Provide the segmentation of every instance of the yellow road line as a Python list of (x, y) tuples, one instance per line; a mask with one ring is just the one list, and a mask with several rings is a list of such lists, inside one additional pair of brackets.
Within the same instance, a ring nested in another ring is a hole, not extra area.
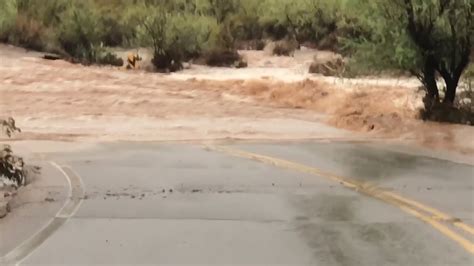
[(474, 244), (470, 241), (464, 238), (444, 225), (435, 220), (428, 216), (422, 214), (414, 209), (402, 205), (398, 207), (407, 213), (412, 215), (425, 222), (429, 224), (443, 234), (449, 238), (453, 240), (463, 247), (466, 250), (472, 254), (474, 254)]
[(469, 232), (469, 233), (474, 235), (474, 228), (462, 222), (458, 221), (457, 221), (453, 223), (454, 225), (455, 226), (467, 232)]
[(473, 235), (474, 235), (474, 229), (473, 227), (469, 225), (464, 223), (459, 219), (444, 213), (443, 212), (431, 207), (425, 205), (419, 202), (405, 198), (401, 196), (391, 192), (387, 191), (383, 193), (385, 194), (400, 201), (404, 202), (409, 205), (413, 206), (424, 211), (433, 215), (433, 218), (439, 220), (453, 224), (454, 226), (459, 228)]
[[(469, 225), (464, 223), (459, 219), (457, 219), (436, 209), (394, 193), (382, 189), (372, 184), (358, 181), (350, 178), (339, 176), (333, 174), (319, 169), (294, 162), (268, 156), (244, 151), (221, 146), (208, 146), (206, 148), (234, 156), (254, 160), (279, 167), (315, 175), (333, 180), (348, 188), (358, 192), (378, 199), (395, 206), (407, 213), (429, 224), (440, 232), (460, 245), (466, 250), (474, 255), (474, 243), (461, 236), (444, 225), (440, 221), (451, 224), (469, 233), (474, 235), (474, 228)], [(427, 213), (431, 215), (422, 214), (419, 210)]]

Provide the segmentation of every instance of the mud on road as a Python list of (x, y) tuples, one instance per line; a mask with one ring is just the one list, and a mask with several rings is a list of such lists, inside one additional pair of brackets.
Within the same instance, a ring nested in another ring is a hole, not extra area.
[[(0, 46), (0, 94), (0, 113), (10, 116), (14, 116), (24, 131), (18, 138), (63, 140), (80, 139), (107, 140), (192, 140), (234, 138), (241, 139), (301, 139), (318, 138), (385, 137), (414, 141), (430, 147), (454, 149), (463, 153), (474, 153), (474, 143), (468, 136), (474, 132), (469, 127), (423, 123), (417, 119), (418, 109), (421, 105), (421, 96), (411, 80), (402, 85), (397, 81), (380, 85), (369, 82), (333, 82), (329, 79), (310, 75), (303, 71), (308, 63), (304, 56), (295, 56), (295, 59), (267, 57), (263, 54), (249, 53), (252, 58), (248, 69), (243, 70), (194, 67), (179, 74), (169, 75), (135, 71), (129, 72), (118, 68), (74, 65), (60, 60), (54, 61), (42, 60), (40, 54), (8, 46)], [(221, 77), (220, 80), (212, 80), (205, 77)]]

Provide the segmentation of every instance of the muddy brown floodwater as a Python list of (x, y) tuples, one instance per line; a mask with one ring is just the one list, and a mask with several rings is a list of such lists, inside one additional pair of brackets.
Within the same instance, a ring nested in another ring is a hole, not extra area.
[(50, 61), (41, 59), (41, 54), (9, 46), (0, 45), (0, 116), (15, 116), (23, 132), (17, 139), (41, 139), (64, 140), (86, 139), (97, 140), (202, 140), (235, 138), (240, 139), (290, 139), (375, 137), (403, 139), (436, 148), (450, 149), (467, 154), (474, 153), (471, 127), (423, 123), (416, 118), (422, 97), (411, 79), (402, 84), (399, 80), (380, 82), (372, 80), (358, 82), (311, 76), (304, 71), (316, 52), (312, 51), (302, 52), (293, 58), (277, 58), (266, 55), (262, 52), (246, 52), (249, 62), (249, 68), (243, 70), (210, 68), (197, 66), (178, 74), (169, 75), (136, 71), (127, 71), (118, 68), (74, 65), (64, 61)]

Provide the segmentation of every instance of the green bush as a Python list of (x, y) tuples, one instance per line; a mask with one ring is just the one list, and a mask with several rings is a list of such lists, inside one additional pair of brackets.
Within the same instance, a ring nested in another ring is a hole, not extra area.
[(31, 49), (45, 51), (52, 51), (57, 52), (59, 48), (58, 45), (56, 27), (61, 24), (60, 16), (69, 6), (68, 0), (50, 0), (46, 1), (24, 0), (16, 0), (17, 16), (15, 22), (14, 28), (10, 31), (8, 39), (11, 43)]
[(228, 20), (230, 20), (232, 25), (231, 29), (234, 39), (244, 41), (257, 40), (261, 40), (263, 37), (263, 27), (259, 21), (260, 19), (260, 15), (263, 11), (262, 3), (265, 1), (244, 0), (240, 0), (235, 12), (232, 16), (229, 16)]
[(114, 54), (108, 51), (104, 50), (96, 55), (95, 62), (101, 65), (106, 65), (119, 66), (119, 67), (124, 65), (124, 63), (123, 59), (118, 57)]
[(101, 15), (99, 19), (102, 26), (102, 40), (104, 45), (113, 47), (116, 46), (128, 46), (132, 45), (136, 36), (137, 19), (130, 16), (130, 14), (134, 13), (137, 6), (126, 0), (102, 0), (100, 1), (95, 1), (95, 7)]
[[(472, 15), (474, 3), (468, 0), (456, 0), (448, 1), (436, 0), (427, 2), (412, 0), (387, 2), (380, 0), (375, 0), (365, 4), (367, 8), (362, 8), (358, 17), (364, 20), (370, 31), (370, 38), (355, 41), (358, 54), (362, 60), (378, 69), (384, 66), (409, 72), (421, 81), (430, 99), (433, 104), (441, 99), (443, 87), (438, 87), (437, 79), (438, 75), (444, 80), (446, 91), (442, 101), (452, 105), (455, 101), (457, 88), (463, 72), (468, 66), (474, 40), (474, 31)], [(426, 108), (430, 108), (430, 103)]]
[(216, 44), (218, 36), (217, 32), (218, 28), (217, 22), (214, 18), (198, 15), (192, 15), (176, 14), (170, 13), (161, 7), (155, 7), (153, 8), (148, 8), (146, 13), (142, 14), (143, 18), (139, 23), (137, 30), (140, 45), (153, 47), (154, 54), (152, 62), (158, 70), (165, 70), (174, 71), (182, 69), (182, 61), (197, 57), (206, 51), (213, 49)]
[(68, 9), (60, 16), (61, 24), (57, 30), (59, 45), (66, 53), (73, 57), (78, 59), (82, 62), (87, 63), (95, 62), (97, 49), (100, 46), (102, 34), (102, 29), (99, 18), (100, 14), (92, 8), (91, 2), (87, 1), (74, 1)]
[(138, 13), (135, 15), (140, 21), (137, 29), (139, 41), (141, 45), (148, 46), (153, 48), (153, 53), (152, 64), (159, 70), (163, 70), (170, 69), (172, 65), (181, 65), (182, 55), (179, 50), (175, 47), (173, 42), (177, 40), (175, 36), (169, 36), (170, 31), (169, 29), (171, 25), (169, 21), (171, 16), (164, 9), (159, 7), (151, 8), (147, 8), (143, 6), (144, 13)]
[(0, 41), (8, 41), (8, 37), (10, 32), (14, 26), (17, 14), (16, 0), (3, 0), (1, 1), (0, 2)]
[(170, 35), (177, 40), (174, 44), (183, 51), (185, 60), (197, 57), (203, 53), (212, 49), (217, 45), (219, 34), (219, 26), (216, 20), (211, 17), (191, 15), (176, 15), (171, 17), (170, 23), (171, 21)]
[(142, 46), (153, 47), (156, 57), (154, 61), (159, 67), (176, 63), (210, 53), (232, 52), (243, 44), (254, 49), (262, 49), (264, 39), (272, 39), (276, 40), (293, 39), (300, 43), (309, 42), (323, 48), (340, 51), (351, 54), (354, 50), (352, 46), (341, 40), (359, 38), (364, 32), (357, 14), (353, 11), (362, 0), (232, 0), (60, 0), (1, 0), (0, 5), (0, 41), (6, 41), (32, 49), (59, 52), (77, 59), (81, 62), (93, 62), (101, 51), (94, 51), (100, 48), (118, 46)]
[(16, 0), (17, 4), (18, 13), (24, 15), (29, 18), (37, 21), (45, 27), (54, 27), (58, 26), (61, 22), (60, 16), (64, 11), (68, 9), (70, 3), (79, 1), (77, 0), (49, 0), (45, 1), (29, 0)]
[(46, 37), (49, 33), (42, 23), (32, 18), (26, 16), (22, 14), (18, 14), (15, 20), (14, 27), (12, 27), (8, 33), (8, 41), (14, 44), (22, 46), (29, 49), (40, 50), (45, 49)]

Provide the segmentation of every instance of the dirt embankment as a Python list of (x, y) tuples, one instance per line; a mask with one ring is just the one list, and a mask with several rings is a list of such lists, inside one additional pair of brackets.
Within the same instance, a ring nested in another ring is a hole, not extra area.
[(411, 80), (400, 82), (396, 80), (360, 80), (342, 81), (309, 75), (304, 70), (307, 56), (296, 54), (294, 59), (268, 57), (263, 54), (248, 53), (255, 59), (249, 60), (250, 68), (241, 70), (195, 67), (175, 75), (168, 75), (140, 72), (129, 72), (116, 68), (79, 66), (60, 61), (47, 61), (39, 58), (39, 54), (25, 52), (16, 48), (0, 46), (0, 94), (0, 113), (15, 117), (24, 131), (19, 138), (36, 139), (72, 139), (83, 138), (105, 140), (125, 139), (130, 140), (184, 140), (229, 138), (252, 139), (298, 139), (321, 138), (385, 137), (412, 140), (431, 147), (455, 149), (464, 153), (474, 152), (474, 145), (468, 136), (473, 133), (470, 127), (424, 123), (416, 118), (421, 104), (421, 96)]

